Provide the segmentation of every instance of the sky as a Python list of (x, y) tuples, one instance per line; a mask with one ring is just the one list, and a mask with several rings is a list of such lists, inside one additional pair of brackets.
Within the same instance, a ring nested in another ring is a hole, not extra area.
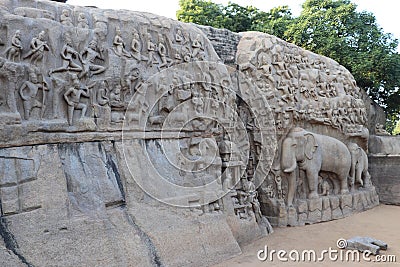
[[(176, 12), (179, 8), (178, 0), (68, 0), (67, 3), (72, 5), (91, 6), (96, 6), (100, 8), (113, 9), (125, 9), (137, 11), (144, 11), (176, 19)], [(357, 11), (366, 11), (371, 12), (375, 15), (377, 22), (383, 29), (385, 33), (392, 33), (394, 37), (400, 40), (400, 16), (399, 12), (400, 8), (400, 0), (352, 0), (358, 7)], [(301, 10), (301, 4), (305, 1), (301, 0), (232, 0), (230, 1), (243, 6), (248, 6), (250, 5), (264, 11), (269, 11), (271, 8), (284, 5), (288, 5), (291, 9), (293, 15), (298, 16)], [(229, 0), (213, 0), (213, 2), (226, 5)], [(396, 50), (400, 52), (400, 47)]]

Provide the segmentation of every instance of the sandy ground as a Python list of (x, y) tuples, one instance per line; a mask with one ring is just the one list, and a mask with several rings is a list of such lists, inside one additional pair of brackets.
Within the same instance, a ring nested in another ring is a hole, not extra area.
[[(355, 266), (400, 266), (400, 206), (381, 205), (371, 210), (367, 211), (339, 220), (300, 227), (279, 228), (275, 228), (274, 233), (243, 248), (243, 254), (217, 265), (218, 267), (245, 266), (342, 266), (346, 265)], [(388, 244), (388, 251), (381, 251), (380, 255), (396, 255), (396, 263), (387, 263), (377, 262), (374, 256), (370, 256), (371, 262), (365, 262), (360, 254), (360, 262), (333, 261), (329, 259), (329, 255), (325, 253), (325, 259), (320, 262), (299, 262), (291, 261), (287, 253), (288, 262), (280, 262), (275, 254), (272, 262), (269, 257), (266, 261), (260, 261), (257, 257), (257, 252), (268, 246), (268, 250), (286, 250), (288, 253), (296, 248), (301, 254), (303, 250), (315, 250), (319, 258), (322, 251), (330, 248), (341, 251), (336, 254), (339, 256), (346, 251), (338, 249), (336, 243), (339, 238), (343, 238), (348, 239), (357, 236), (369, 236), (384, 241)]]

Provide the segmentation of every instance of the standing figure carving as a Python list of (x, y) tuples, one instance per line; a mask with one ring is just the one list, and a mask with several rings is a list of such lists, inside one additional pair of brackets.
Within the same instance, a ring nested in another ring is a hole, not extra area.
[(151, 66), (157, 62), (157, 58), (156, 60), (155, 55), (157, 48), (156, 44), (153, 43), (151, 34), (149, 33), (148, 32), (147, 37), (148, 38), (147, 43), (148, 56), (147, 65), (150, 66)]
[(172, 60), (168, 58), (167, 54), (167, 50), (165, 45), (164, 43), (164, 39), (162, 35), (163, 34), (159, 34), (159, 40), (158, 49), (158, 53), (161, 59), (161, 62), (158, 67), (160, 69), (163, 67), (167, 66), (167, 68), (170, 64)]
[(74, 110), (82, 110), (80, 118), (84, 118), (87, 109), (87, 105), (81, 102), (81, 96), (89, 98), (90, 97), (89, 90), (86, 86), (82, 86), (76, 74), (71, 74), (72, 82), (72, 87), (67, 90), (64, 94), (64, 98), (68, 105), (68, 121), (69, 125), (73, 125), (73, 118)]
[[(45, 99), (45, 90), (48, 90), (44, 82), (42, 83), (40, 82), (36, 73), (34, 69), (29, 69), (29, 81), (25, 81), (22, 85), (19, 90), (19, 93), (23, 101), (24, 117), (25, 120), (29, 120), (33, 108), (43, 108)], [(37, 95), (39, 91), (39, 90), (43, 90), (43, 101), (41, 102), (37, 99)]]

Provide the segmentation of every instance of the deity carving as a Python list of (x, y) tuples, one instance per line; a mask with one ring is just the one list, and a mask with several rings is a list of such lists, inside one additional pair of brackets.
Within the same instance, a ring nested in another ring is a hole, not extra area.
[(157, 47), (154, 43), (152, 39), (152, 35), (149, 33), (147, 33), (147, 49), (148, 53), (147, 66), (149, 66), (151, 67), (152, 65), (157, 63), (157, 60), (155, 56), (156, 51)]
[(14, 62), (19, 61), (21, 60), (21, 56), (23, 47), (22, 48), (21, 34), (20, 30), (17, 30), (11, 40), (11, 46), (8, 48), (7, 49), (5, 53), (8, 60), (10, 60)]
[(78, 17), (78, 21), (77, 26), (78, 28), (87, 29), (89, 28), (89, 24), (88, 19), (87, 19), (85, 14), (83, 13), (79, 13)]
[(119, 27), (116, 27), (116, 33), (113, 40), (113, 50), (117, 56), (130, 58), (131, 56), (131, 54), (127, 51), (125, 49), (125, 45), (124, 41), (122, 37), (122, 33)]
[[(36, 72), (34, 68), (29, 68), (29, 80), (24, 82), (19, 89), (19, 93), (23, 101), (24, 116), (23, 116), (25, 120), (29, 120), (31, 113), (34, 108), (41, 108), (41, 117), (43, 116), (46, 98), (45, 97), (45, 92), (48, 91), (47, 85), (44, 81), (40, 81)], [(42, 101), (38, 101), (38, 94), (39, 90), (42, 90)]]
[(162, 35), (163, 34), (159, 34), (159, 40), (158, 49), (158, 53), (161, 59), (161, 61), (158, 67), (160, 69), (163, 67), (168, 67), (169, 65), (172, 61), (169, 57), (168, 59), (166, 47), (164, 43), (164, 39)]
[(50, 49), (46, 41), (45, 40), (45, 33), (46, 32), (42, 31), (38, 34), (38, 36), (33, 38), (31, 41), (30, 46), (31, 50), (23, 57), (24, 59), (29, 58), (30, 58), (30, 62), (36, 65), (37, 65), (38, 62), (43, 60), (44, 54), (45, 51), (49, 51)]
[(70, 126), (73, 125), (73, 121), (74, 111), (79, 110), (81, 110), (81, 113), (80, 118), (83, 119), (84, 118), (86, 114), (87, 106), (85, 103), (81, 102), (81, 98), (84, 97), (89, 98), (90, 96), (89, 92), (89, 88), (80, 83), (79, 79), (77, 75), (72, 73), (71, 75), (72, 85), (64, 94), (64, 98), (68, 105), (68, 122)]
[(82, 70), (81, 66), (77, 63), (74, 61), (79, 60), (77, 61), (81, 60), (80, 54), (73, 48), (73, 45), (72, 40), (70, 35), (67, 31), (64, 35), (64, 39), (65, 43), (62, 49), (61, 54), (63, 65), (60, 67), (49, 71), (49, 75), (53, 74), (52, 73), (68, 71), (80, 72)]
[(98, 44), (96, 39), (92, 39), (89, 43), (88, 47), (87, 47), (81, 52), (80, 57), (83, 67), (83, 71), (79, 74), (79, 78), (85, 77), (87, 75), (90, 77), (94, 75), (100, 74), (106, 70), (106, 67), (104, 67), (100, 65), (95, 64), (95, 59), (104, 60), (100, 49), (100, 52), (97, 45)]
[(60, 16), (60, 20), (61, 24), (68, 27), (72, 27), (74, 26), (72, 22), (72, 17), (71, 19), (69, 10), (65, 9), (64, 10), (63, 8), (62, 13)]
[(132, 33), (133, 37), (131, 43), (131, 47), (132, 53), (131, 51), (131, 56), (138, 61), (144, 60), (148, 60), (141, 55), (141, 51), (142, 47), (140, 39), (139, 34), (135, 29)]

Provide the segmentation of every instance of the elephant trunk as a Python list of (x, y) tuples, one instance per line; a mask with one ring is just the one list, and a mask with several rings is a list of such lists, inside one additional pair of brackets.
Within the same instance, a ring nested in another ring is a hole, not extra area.
[(295, 170), (297, 166), (296, 151), (294, 146), (293, 145), (294, 140), (291, 138), (286, 138), (282, 144), (281, 167), (283, 171), (287, 176), (288, 181), (287, 204), (289, 207), (293, 205), (293, 201), (296, 189), (297, 183), (297, 175), (295, 171)]
[(281, 165), (284, 173), (291, 173), (295, 170), (297, 166), (296, 159), (296, 151), (292, 151), (291, 149), (290, 142), (284, 142), (282, 146), (282, 150)]

